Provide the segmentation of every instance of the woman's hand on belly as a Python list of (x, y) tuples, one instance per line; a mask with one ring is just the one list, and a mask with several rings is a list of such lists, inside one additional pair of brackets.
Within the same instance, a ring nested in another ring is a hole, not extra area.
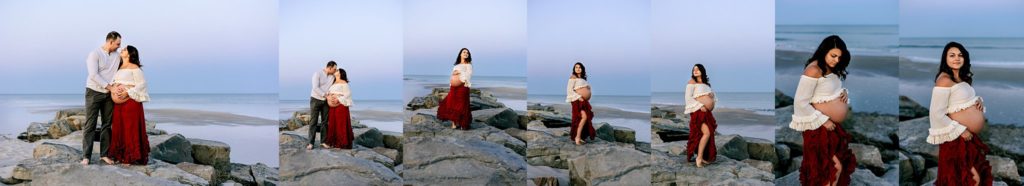
[(812, 107), (821, 112), (825, 115), (829, 117), (829, 119), (832, 123), (841, 125), (846, 118), (849, 111), (848, 104), (842, 99), (835, 99), (830, 101), (822, 103), (812, 104)]
[(948, 114), (951, 119), (957, 122), (966, 127), (968, 131), (975, 133), (980, 133), (985, 125), (985, 119), (982, 110), (976, 106), (972, 106), (960, 111)]
[(455, 86), (463, 86), (463, 82), (462, 82), (457, 74), (452, 74), (454, 75), (450, 76), (450, 85)]
[(713, 97), (709, 94), (709, 95), (700, 96), (694, 99), (704, 105), (704, 108), (701, 109), (704, 111), (710, 111), (714, 109), (715, 107), (715, 102)]

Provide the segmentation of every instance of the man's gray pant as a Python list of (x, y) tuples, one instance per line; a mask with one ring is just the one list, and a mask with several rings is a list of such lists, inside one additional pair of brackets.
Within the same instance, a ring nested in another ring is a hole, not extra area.
[(103, 93), (86, 88), (85, 99), (85, 104), (86, 120), (83, 131), (83, 158), (88, 159), (91, 157), (93, 149), (93, 143), (95, 140), (97, 117), (102, 117), (102, 123), (100, 129), (100, 149), (101, 157), (106, 155), (110, 140), (112, 108), (114, 104), (109, 93)]
[(325, 100), (320, 100), (311, 97), (310, 102), (310, 118), (308, 134), (309, 140), (309, 144), (315, 144), (316, 134), (319, 130), (320, 134), (320, 139), (322, 143), (326, 139), (326, 135), (328, 116), (328, 112), (329, 106)]

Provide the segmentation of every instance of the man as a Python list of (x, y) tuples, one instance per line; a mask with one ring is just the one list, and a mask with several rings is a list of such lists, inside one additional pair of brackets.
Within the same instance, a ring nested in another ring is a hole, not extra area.
[(314, 73), (312, 79), (312, 87), (310, 105), (310, 126), (308, 134), (309, 138), (309, 144), (307, 145), (307, 149), (312, 149), (315, 143), (317, 130), (320, 132), (320, 139), (322, 143), (326, 136), (328, 111), (329, 107), (326, 101), (326, 96), (329, 91), (330, 86), (333, 84), (334, 78), (333, 74), (337, 71), (337, 65), (335, 61), (329, 61), (323, 69)]
[(115, 88), (112, 82), (121, 61), (120, 55), (117, 51), (121, 43), (121, 35), (115, 31), (111, 31), (106, 35), (106, 39), (104, 44), (96, 50), (89, 53), (86, 62), (88, 73), (86, 85), (85, 100), (86, 122), (84, 126), (83, 149), (83, 158), (80, 163), (83, 165), (88, 165), (93, 151), (93, 142), (95, 139), (97, 117), (102, 117), (102, 122), (100, 130), (100, 149), (101, 159), (109, 164), (113, 161), (104, 156), (107, 152), (110, 140), (111, 122), (111, 116), (113, 105), (113, 101), (109, 92)]

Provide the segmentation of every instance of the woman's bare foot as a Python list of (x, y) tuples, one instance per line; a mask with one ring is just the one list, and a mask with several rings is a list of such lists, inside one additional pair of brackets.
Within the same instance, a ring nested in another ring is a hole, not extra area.
[(308, 149), (306, 150), (312, 150), (313, 145), (312, 144), (308, 144), (306, 148)]
[(323, 144), (320, 145), (324, 148), (332, 148), (326, 144), (321, 143)]
[(455, 123), (453, 121), (451, 127), (452, 129), (456, 129), (457, 127)]
[(575, 140), (576, 145), (582, 145), (583, 143), (581, 138), (579, 137), (578, 136)]
[(114, 164), (114, 161), (113, 161), (107, 157), (101, 157), (100, 160), (107, 164), (112, 164), (110, 165)]
[(703, 161), (699, 156), (696, 160), (696, 164), (695, 162), (696, 167), (701, 168), (703, 167), (705, 163)]
[(88, 165), (89, 163), (89, 159), (82, 159), (80, 163), (80, 164), (84, 165)]

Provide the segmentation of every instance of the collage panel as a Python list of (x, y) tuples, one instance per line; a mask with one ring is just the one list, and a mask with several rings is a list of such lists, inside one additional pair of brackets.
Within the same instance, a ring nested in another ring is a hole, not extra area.
[(187, 184), (200, 185), (277, 183), (278, 162), (275, 132), (277, 123), (276, 81), (277, 69), (277, 1), (180, 1), (160, 3), (117, 1), (5, 1), (0, 4), (0, 46), (6, 59), (0, 65), (0, 77), (9, 81), (8, 87), (0, 88), (0, 150), (0, 185), (166, 185)]
[(356, 1), (324, 1), (285, 1), (280, 3), (279, 24), (279, 115), (281, 119), (279, 133), (280, 180), (283, 185), (331, 185), (341, 183), (360, 185), (398, 185), (404, 183), (399, 172), (403, 164), (401, 102), (403, 43), (402, 38), (402, 1), (375, 1), (371, 3)]
[(1024, 151), (1020, 150), (1024, 141), (1024, 121), (1019, 117), (1024, 110), (1020, 93), (1024, 85), (1024, 39), (1024, 24), (1012, 24), (1024, 22), (1023, 1), (994, 1), (983, 3), (963, 1), (953, 1), (947, 4), (935, 4), (927, 1), (909, 0), (900, 2), (899, 48), (900, 72), (899, 134), (901, 151), (914, 163), (907, 167), (911, 173), (901, 177), (901, 183), (917, 185), (967, 184), (992, 185), (1022, 185), (1020, 172), (1024, 169)]
[(650, 2), (642, 1), (529, 1), (528, 98), (528, 118), (526, 140), (528, 146), (527, 159), (530, 170), (530, 180), (535, 184), (544, 184), (554, 180), (572, 185), (625, 185), (650, 183), (650, 83), (648, 74), (651, 49), (650, 24)]
[[(774, 12), (769, 7), (775, 6), (772, 1), (740, 3), (736, 1), (683, 2), (678, 1), (657, 0), (652, 3), (652, 29), (653, 45), (651, 65), (651, 145), (653, 149), (651, 157), (653, 167), (651, 185), (705, 185), (716, 183), (743, 185), (772, 185), (777, 165), (785, 163), (779, 160), (776, 150), (786, 148), (775, 144), (775, 116), (772, 91), (774, 87), (773, 59), (775, 42), (772, 38), (774, 25)], [(731, 9), (735, 11), (724, 12), (719, 9)]]
[(897, 134), (897, 111), (896, 107), (899, 72), (894, 67), (898, 66), (898, 1), (863, 1), (855, 2), (823, 1), (817, 2), (776, 0), (775, 33), (776, 115), (777, 119), (776, 142), (788, 148), (788, 155), (775, 183), (779, 185), (811, 185), (834, 184), (844, 185), (869, 184), (895, 185), (899, 182), (901, 159)]
[(400, 172), (408, 185), (522, 185), (526, 182), (527, 170), (525, 160), (526, 144), (521, 135), (526, 126), (522, 119), (526, 108), (526, 2), (513, 0), (487, 1), (432, 0), (428, 1), (403, 1), (404, 59), (403, 69), (404, 135), (404, 169)]

